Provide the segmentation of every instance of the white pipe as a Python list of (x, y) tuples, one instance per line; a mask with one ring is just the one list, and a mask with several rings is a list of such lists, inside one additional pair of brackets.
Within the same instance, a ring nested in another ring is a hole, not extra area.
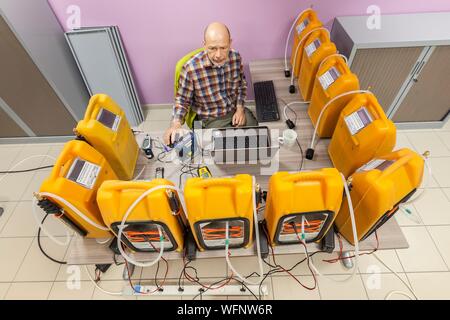
[(260, 272), (260, 282), (254, 282), (250, 281), (238, 273), (231, 263), (228, 253), (229, 249), (229, 221), (226, 222), (226, 229), (225, 252), (225, 257), (228, 265), (233, 273), (237, 275), (239, 279), (248, 284), (255, 285), (259, 285), (263, 281), (264, 273), (262, 260), (259, 233), (258, 219), (257, 214), (256, 206), (255, 189), (256, 191), (255, 185), (256, 185), (255, 181), (255, 177), (253, 175), (252, 191), (252, 195), (253, 213), (254, 217), (255, 233), (257, 250), (258, 260)]
[(8, 172), (11, 171), (12, 171), (20, 165), (25, 162), (31, 159), (43, 157), (45, 157), (53, 160), (56, 161), (56, 158), (53, 157), (48, 155), (34, 155), (20, 161), (12, 167), (10, 168), (6, 174), (1, 177), (0, 178), (0, 182), (4, 179), (10, 174), (12, 174)]
[(296, 48), (294, 56), (294, 62), (292, 67), (291, 82), (290, 84), (293, 85), (294, 83), (294, 73), (297, 61), (297, 57), (299, 49), (302, 43), (307, 39), (309, 35), (316, 31), (321, 30), (325, 30), (330, 34), (328, 29), (327, 29), (323, 27), (319, 27), (312, 30), (303, 36), (299, 42)]
[(285, 120), (289, 120), (289, 117), (287, 116), (287, 112), (286, 112), (288, 108), (295, 114), (297, 113), (289, 107), (292, 105), (297, 104), (308, 104), (311, 102), (309, 101), (294, 101), (296, 102), (291, 102), (285, 105), (284, 107), (284, 111), (283, 111), (285, 118)]
[(340, 94), (328, 101), (322, 109), (317, 120), (312, 137), (310, 148), (314, 150), (315, 136), (316, 138), (318, 127), (319, 129), (320, 122), (324, 113), (331, 104), (338, 99), (345, 96), (353, 94), (362, 93), (366, 93), (373, 94), (373, 93), (367, 90), (352, 90), (354, 91), (350, 91)]
[(106, 294), (116, 296), (120, 296), (124, 294), (121, 292), (111, 292), (106, 290), (102, 288), (95, 282), (90, 273), (88, 270), (87, 266), (85, 264), (85, 270), (90, 280), (94, 285), (97, 289)]
[(297, 22), (304, 13), (310, 10), (313, 10), (310, 8), (304, 10), (299, 14), (298, 15), (291, 26), (291, 27), (288, 34), (285, 45), (285, 52), (284, 57), (285, 67), (285, 71), (289, 71), (288, 65), (287, 62), (287, 54), (289, 42), (290, 37), (295, 26)]
[[(118, 228), (119, 229), (117, 239), (118, 247), (121, 254), (127, 261), (136, 266), (143, 267), (148, 267), (152, 266), (158, 262), (161, 258), (163, 254), (164, 248), (164, 239), (161, 228), (158, 224), (157, 226), (160, 237), (160, 248), (158, 257), (155, 260), (148, 263), (142, 263), (135, 260), (126, 254), (122, 247), (121, 242), (123, 231), (125, 227), (125, 223), (128, 217), (140, 201), (141, 201), (152, 192), (163, 189), (168, 189), (176, 191), (179, 195), (179, 189), (173, 186), (169, 185), (163, 185), (154, 187), (146, 191), (135, 200), (130, 206), (124, 216)], [(180, 202), (184, 212), (186, 212), (184, 205), (180, 197)]]
[(341, 54), (337, 53), (336, 54), (332, 54), (324, 58), (321, 62), (318, 69), (317, 69), (318, 71), (321, 70), (322, 65), (323, 67), (324, 62), (325, 62), (330, 58), (335, 56), (339, 56), (343, 58), (346, 64), (348, 65), (348, 61), (347, 57)]
[(344, 184), (344, 188), (347, 199), (350, 215), (352, 225), (352, 229), (354, 242), (354, 249), (355, 262), (352, 274), (349, 276), (341, 280), (334, 279), (321, 274), (319, 270), (315, 266), (312, 262), (310, 264), (312, 268), (317, 274), (335, 282), (344, 282), (348, 281), (354, 277), (358, 268), (359, 254), (359, 243), (357, 233), (356, 224), (352, 202), (350, 195), (350, 192), (348, 188), (347, 182), (343, 174), (341, 172), (341, 177)]

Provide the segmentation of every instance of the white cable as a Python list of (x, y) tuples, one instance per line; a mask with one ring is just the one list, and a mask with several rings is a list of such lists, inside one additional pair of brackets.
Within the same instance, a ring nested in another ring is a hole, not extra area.
[(316, 31), (321, 30), (325, 30), (330, 34), (328, 29), (327, 29), (324, 27), (319, 27), (312, 30), (303, 36), (300, 40), (296, 48), (294, 56), (294, 62), (292, 67), (291, 80), (291, 85), (294, 85), (294, 73), (297, 61), (297, 57), (299, 50), (300, 47), (304, 40), (305, 41), (308, 37), (309, 35)]
[(353, 206), (348, 187), (347, 182), (343, 174), (341, 172), (341, 177), (344, 184), (344, 188), (347, 199), (349, 210), (352, 225), (352, 229), (354, 242), (354, 252), (355, 262), (352, 274), (349, 276), (341, 280), (334, 279), (330, 277), (324, 275), (320, 273), (320, 272), (315, 266), (311, 260), (310, 264), (313, 270), (320, 276), (322, 276), (329, 280), (336, 282), (346, 282), (354, 277), (358, 268), (359, 256), (359, 243), (357, 233), (356, 224)]
[(304, 13), (310, 10), (313, 10), (310, 8), (303, 10), (296, 18), (291, 26), (291, 27), (288, 34), (285, 45), (285, 52), (284, 57), (285, 67), (285, 71), (289, 71), (288, 65), (287, 62), (287, 54), (289, 42), (290, 37), (295, 26), (297, 22)]
[(347, 57), (342, 54), (336, 53), (337, 54), (332, 54), (324, 58), (321, 62), (317, 70), (319, 71), (324, 63), (326, 61), (330, 58), (335, 56), (339, 56), (343, 58), (346, 64), (348, 65), (348, 61)]
[(373, 253), (373, 256), (389, 270), (407, 287), (409, 291), (413, 294), (414, 298), (411, 298), (407, 293), (400, 291), (391, 291), (385, 298), (385, 300), (389, 299), (393, 294), (400, 294), (406, 296), (412, 300), (414, 299), (418, 300), (418, 299), (414, 291), (406, 281), (402, 278), (401, 278), (399, 274), (391, 268), (380, 258), (378, 256), (376, 253)]
[(70, 243), (71, 239), (71, 237), (68, 231), (66, 229), (66, 241), (64, 242), (59, 241), (58, 239), (49, 233), (42, 223), (42, 219), (40, 219), (36, 210), (37, 206), (38, 208), (37, 201), (37, 200), (34, 196), (32, 199), (32, 209), (33, 215), (37, 224), (38, 228), (41, 228), (42, 232), (55, 243), (61, 246), (66, 246)]
[(228, 236), (229, 231), (228, 220), (226, 223), (226, 229), (225, 252), (225, 257), (228, 265), (234, 274), (235, 274), (244, 282), (248, 284), (255, 285), (259, 285), (263, 280), (264, 274), (261, 252), (258, 221), (256, 205), (255, 188), (256, 183), (255, 182), (255, 178), (253, 175), (252, 180), (253, 180), (252, 187), (252, 195), (253, 213), (254, 217), (255, 233), (257, 250), (258, 260), (260, 272), (259, 276), (260, 280), (257, 282), (250, 281), (238, 273), (231, 263), (228, 253), (229, 249), (229, 234)]
[(145, 164), (139, 173), (133, 180), (133, 181), (137, 181), (142, 174), (146, 168), (146, 166)]
[(323, 115), (329, 106), (335, 101), (340, 98), (348, 95), (360, 93), (364, 93), (373, 94), (371, 91), (365, 90), (352, 90), (354, 91), (349, 91), (336, 96), (327, 102), (322, 109), (317, 120), (312, 137), (310, 148), (314, 149), (315, 138)]
[(292, 109), (290, 107), (291, 105), (298, 104), (308, 104), (312, 101), (294, 101), (296, 102), (291, 102), (287, 104), (285, 104), (283, 114), (284, 112), (285, 120), (289, 120), (289, 117), (287, 116), (287, 112), (286, 112), (288, 108), (295, 114), (297, 113)]
[[(56, 161), (56, 158), (53, 157), (48, 155), (35, 155), (31, 156), (22, 160), (9, 169), (8, 171), (12, 171), (17, 167), (23, 163), (31, 159), (43, 157), (49, 158), (55, 161)], [(10, 174), (12, 173), (8, 172), (6, 174), (1, 177), (0, 178), (0, 182), (4, 179)]]
[(407, 293), (402, 291), (392, 291), (386, 295), (385, 300), (390, 300), (391, 296), (395, 294), (402, 295), (410, 299), (411, 300), (419, 300), (411, 296)]
[(96, 243), (100, 244), (101, 245), (107, 244), (109, 241), (113, 239), (114, 238), (109, 238), (103, 241), (99, 241), (99, 239), (95, 239)]
[(110, 229), (105, 226), (100, 225), (93, 221), (67, 200), (55, 194), (46, 192), (40, 192), (38, 195), (52, 198), (61, 202), (64, 204), (71, 210), (86, 222), (96, 228), (103, 231), (110, 231)]
[[(136, 261), (132, 258), (126, 254), (122, 247), (121, 242), (123, 231), (125, 227), (125, 223), (128, 217), (137, 205), (142, 200), (151, 193), (158, 190), (165, 189), (173, 190), (180, 194), (179, 189), (173, 186), (169, 185), (163, 185), (154, 187), (146, 191), (135, 200), (130, 206), (124, 216), (118, 228), (119, 229), (117, 239), (118, 247), (121, 254), (127, 261), (136, 266), (143, 267), (149, 267), (157, 263), (161, 258), (163, 254), (164, 250), (164, 239), (161, 228), (158, 224), (157, 226), (160, 237), (160, 248), (158, 257), (155, 260), (148, 263), (143, 263)], [(184, 212), (186, 212), (183, 202), (180, 197), (180, 203), (182, 207)]]
[(86, 265), (85, 266), (85, 270), (90, 280), (94, 285), (97, 289), (106, 294), (116, 296), (121, 296), (124, 294), (121, 292), (111, 292), (106, 290), (102, 288), (95, 282), (90, 273)]

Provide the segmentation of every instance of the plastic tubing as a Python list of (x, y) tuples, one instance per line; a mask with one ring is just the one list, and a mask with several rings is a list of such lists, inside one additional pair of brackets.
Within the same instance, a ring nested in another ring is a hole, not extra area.
[(335, 97), (328, 101), (322, 109), (319, 115), (316, 125), (314, 129), (314, 132), (312, 136), (310, 148), (314, 150), (315, 136), (316, 138), (318, 128), (323, 115), (327, 109), (332, 103), (340, 98), (353, 94), (361, 93), (365, 93), (374, 94), (370, 91), (366, 90), (355, 90), (351, 91), (345, 92)]
[(352, 274), (349, 276), (341, 280), (334, 279), (321, 274), (319, 270), (318, 270), (311, 261), (310, 264), (312, 268), (317, 274), (335, 282), (344, 282), (348, 281), (353, 278), (356, 273), (358, 267), (359, 253), (359, 243), (357, 233), (354, 211), (351, 198), (350, 196), (350, 192), (348, 188), (347, 182), (343, 174), (341, 172), (341, 177), (343, 181), (345, 193), (347, 198), (352, 226), (353, 237), (354, 241), (354, 245), (355, 251), (354, 249), (355, 262)]
[[(299, 42), (296, 48), (294, 56), (294, 63), (292, 67), (293, 71), (294, 71), (296, 66), (297, 60), (296, 62), (299, 49), (302, 43), (307, 39), (309, 35), (316, 31), (321, 30), (326, 30), (328, 33), (329, 35), (329, 30), (324, 27), (319, 27), (312, 30), (303, 36)], [(293, 85), (294, 83), (294, 72), (292, 72), (291, 75), (291, 79), (290, 84)]]
[[(164, 250), (164, 239), (160, 225), (157, 226), (160, 237), (160, 247), (159, 254), (156, 259), (148, 263), (139, 262), (127, 255), (122, 247), (121, 242), (124, 227), (128, 217), (137, 205), (140, 202), (147, 196), (153, 192), (163, 189), (168, 189), (173, 190), (180, 194), (179, 189), (173, 186), (169, 185), (160, 185), (162, 186), (157, 186), (146, 191), (137, 198), (130, 206), (126, 212), (118, 228), (119, 229), (117, 239), (118, 247), (121, 254), (127, 261), (136, 266), (143, 267), (148, 267), (152, 266), (158, 262), (161, 258), (163, 254)], [(186, 212), (183, 202), (182, 202), (180, 198), (180, 202), (183, 208), (183, 211)]]
[(288, 35), (286, 39), (285, 48), (284, 60), (285, 64), (285, 71), (289, 71), (288, 65), (287, 62), (287, 54), (289, 42), (292, 32), (297, 22), (304, 13), (310, 10), (312, 10), (311, 8), (307, 8), (298, 14), (298, 15), (291, 26)]
[(252, 196), (253, 212), (254, 217), (255, 233), (257, 250), (258, 260), (260, 272), (260, 278), (259, 282), (254, 282), (250, 281), (239, 274), (233, 266), (229, 258), (228, 251), (229, 253), (229, 221), (226, 222), (226, 229), (225, 252), (225, 257), (228, 265), (234, 274), (236, 274), (244, 283), (255, 285), (259, 285), (263, 281), (264, 273), (261, 255), (261, 251), (259, 234), (258, 221), (256, 206), (255, 191), (255, 177), (251, 177), (253, 178)]

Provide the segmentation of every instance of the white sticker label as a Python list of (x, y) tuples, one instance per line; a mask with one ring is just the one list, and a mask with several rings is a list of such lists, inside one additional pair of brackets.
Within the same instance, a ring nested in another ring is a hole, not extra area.
[(107, 127), (116, 132), (118, 130), (121, 120), (122, 117), (113, 113), (106, 109), (102, 108), (99, 113), (97, 118), (97, 122), (98, 121)]
[(319, 81), (321, 84), (324, 90), (327, 90), (330, 85), (332, 84), (339, 78), (340, 74), (338, 70), (334, 67), (331, 68), (321, 76), (319, 77)]
[(375, 159), (360, 167), (357, 171), (357, 172), (370, 171), (376, 169), (383, 171), (394, 163), (394, 161), (388, 160), (379, 159)]
[(298, 35), (307, 27), (309, 23), (309, 19), (305, 19), (303, 22), (296, 27), (297, 33)]
[(88, 189), (93, 189), (100, 171), (101, 167), (97, 165), (81, 159), (77, 158), (72, 165), (70, 169), (67, 178), (79, 184)]
[(349, 130), (352, 136), (353, 135), (354, 135), (369, 125), (373, 121), (371, 116), (365, 107), (361, 107), (360, 109), (345, 118), (345, 121)]
[(307, 46), (305, 47), (305, 51), (308, 57), (309, 57), (320, 47), (321, 43), (319, 39), (317, 39), (315, 40)]

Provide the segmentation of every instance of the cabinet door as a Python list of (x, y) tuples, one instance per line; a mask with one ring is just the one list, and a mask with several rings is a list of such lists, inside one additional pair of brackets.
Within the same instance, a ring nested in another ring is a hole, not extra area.
[(406, 92), (404, 97), (395, 108), (392, 119), (396, 123), (407, 122), (438, 122), (444, 120), (450, 110), (450, 46), (438, 46), (433, 49), (430, 55), (420, 64), (411, 80), (411, 88)]
[(14, 34), (2, 16), (0, 16), (0, 96), (26, 125), (38, 136), (62, 136), (73, 135), (72, 130), (75, 125), (75, 120), (65, 107), (54, 91)]
[(26, 137), (29, 135), (6, 113), (1, 107), (0, 109), (0, 138), (7, 138), (22, 137)]
[(354, 57), (351, 62), (351, 70), (358, 76), (360, 83), (360, 88), (365, 90), (369, 88), (376, 96), (380, 104), (387, 113), (399, 92), (404, 85), (413, 69), (415, 64), (420, 58), (425, 47), (411, 47), (403, 48), (381, 48), (359, 49), (356, 52)]

